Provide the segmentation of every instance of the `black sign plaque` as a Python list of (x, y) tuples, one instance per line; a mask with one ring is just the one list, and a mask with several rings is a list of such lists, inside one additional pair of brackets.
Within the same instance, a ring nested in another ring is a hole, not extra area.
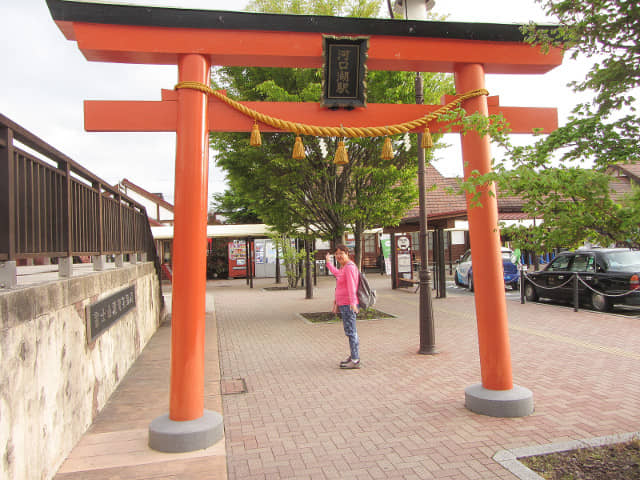
[(324, 35), (323, 40), (323, 52), (324, 56), (323, 73), (323, 91), (322, 106), (330, 108), (350, 108), (366, 106), (366, 63), (369, 41), (368, 37), (337, 37)]
[(134, 308), (136, 304), (135, 287), (130, 286), (114, 294), (86, 307), (87, 335), (87, 342), (92, 343), (96, 338), (130, 310)]

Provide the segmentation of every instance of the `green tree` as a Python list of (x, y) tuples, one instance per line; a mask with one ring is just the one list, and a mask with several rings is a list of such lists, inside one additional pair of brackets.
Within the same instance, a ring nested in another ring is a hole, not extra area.
[(235, 224), (253, 224), (262, 222), (257, 213), (249, 206), (250, 202), (239, 194), (237, 189), (227, 189), (224, 193), (214, 195), (214, 199), (212, 203), (215, 211), (222, 214), (226, 217), (228, 223)]
[(542, 221), (533, 229), (509, 228), (502, 230), (523, 247), (543, 251), (559, 247), (575, 247), (587, 241), (603, 244), (622, 243), (634, 246), (640, 246), (638, 203), (639, 195), (635, 188), (632, 194), (621, 198), (613, 194), (610, 184), (611, 176), (606, 173), (607, 166), (618, 163), (638, 162), (640, 154), (637, 145), (640, 129), (634, 94), (640, 82), (640, 4), (635, 0), (535, 0), (542, 4), (547, 14), (558, 19), (559, 26), (556, 30), (530, 25), (524, 29), (529, 41), (546, 49), (552, 46), (566, 49), (572, 58), (590, 59), (594, 65), (584, 79), (578, 79), (570, 84), (576, 92), (592, 92), (594, 100), (576, 105), (566, 124), (528, 147), (514, 147), (503, 139), (501, 143), (507, 153), (505, 161), (496, 164), (497, 176), (485, 178), (497, 180), (502, 193), (520, 195), (526, 200), (524, 210), (531, 216)]
[[(290, 237), (286, 234), (280, 234), (277, 233), (269, 235), (274, 242), (275, 246), (281, 254), (288, 282), (288, 288), (293, 289), (297, 288), (299, 281), (306, 276), (306, 268), (314, 268), (310, 265), (305, 265), (306, 254), (306, 250), (299, 250), (296, 245), (296, 239)], [(315, 255), (314, 251), (311, 258)]]
[[(367, 227), (396, 224), (417, 199), (415, 144), (400, 137), (393, 138), (395, 157), (391, 160), (380, 160), (383, 139), (354, 139), (346, 141), (350, 163), (340, 168), (332, 162), (338, 138), (304, 137), (306, 157), (303, 161), (291, 159), (294, 135), (286, 133), (264, 133), (262, 148), (250, 148), (246, 134), (212, 134), (212, 147), (220, 152), (217, 162), (226, 171), (232, 188), (264, 221), (284, 233), (302, 232), (307, 224), (315, 227), (313, 235), (339, 241), (347, 228), (353, 226), (356, 238), (360, 238)], [(213, 80), (232, 97), (243, 100), (319, 102), (321, 97), (321, 72), (316, 69), (292, 69), (228, 67), (217, 70)], [(263, 0), (250, 3), (249, 8), (259, 11), (370, 16), (379, 10), (381, 1), (296, 1), (278, 2)], [(406, 72), (375, 72), (368, 74), (368, 102), (413, 103), (413, 74)], [(439, 74), (426, 74), (427, 93), (426, 102), (438, 103), (442, 95), (454, 91), (451, 76)], [(356, 255), (360, 259), (359, 240)]]

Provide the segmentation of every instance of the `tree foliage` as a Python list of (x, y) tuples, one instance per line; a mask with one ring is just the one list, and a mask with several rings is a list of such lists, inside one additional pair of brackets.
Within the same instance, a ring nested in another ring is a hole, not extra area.
[(227, 189), (224, 193), (214, 195), (214, 203), (216, 206), (216, 211), (224, 215), (228, 223), (235, 224), (248, 224), (263, 223), (258, 214), (249, 205), (249, 201), (245, 199), (234, 189)]
[[(338, 138), (303, 137), (306, 158), (298, 161), (291, 158), (295, 135), (288, 133), (262, 133), (263, 143), (259, 148), (248, 147), (248, 134), (214, 134), (211, 138), (212, 147), (219, 152), (217, 162), (227, 173), (231, 189), (229, 195), (238, 197), (264, 221), (283, 233), (304, 232), (305, 227), (311, 225), (316, 229), (315, 236), (337, 241), (351, 225), (358, 238), (367, 227), (396, 225), (417, 199), (416, 175), (417, 169), (415, 141), (398, 136), (393, 138), (395, 157), (391, 160), (380, 160), (383, 138), (346, 140), (350, 164), (341, 167), (334, 165), (333, 158)], [(233, 98), (244, 100), (303, 102), (319, 102), (321, 98), (321, 72), (316, 69), (290, 69), (229, 67), (217, 69), (213, 80)], [(259, 11), (364, 16), (371, 16), (379, 11), (380, 1), (280, 1), (254, 0), (248, 7)], [(385, 72), (373, 71), (368, 74), (368, 102), (415, 103), (413, 85), (415, 74), (407, 72)], [(454, 86), (450, 76), (439, 74), (426, 74), (427, 102), (437, 103), (443, 94), (452, 92)], [(341, 112), (336, 110), (336, 125), (340, 124)]]
[(570, 85), (577, 92), (591, 92), (593, 100), (576, 105), (567, 123), (528, 147), (514, 147), (503, 137), (499, 142), (507, 152), (505, 160), (495, 165), (496, 175), (483, 178), (497, 181), (502, 193), (522, 196), (525, 200), (524, 212), (539, 220), (533, 229), (517, 227), (503, 229), (503, 233), (511, 237), (522, 247), (545, 251), (560, 247), (576, 247), (587, 241), (607, 245), (614, 243), (640, 246), (637, 192), (622, 198), (612, 193), (607, 167), (614, 164), (638, 162), (640, 151), (637, 147), (640, 125), (636, 110), (637, 103), (635, 97), (640, 79), (640, 4), (635, 0), (537, 0), (550, 16), (557, 18), (559, 25), (557, 29), (542, 28), (532, 24), (525, 28), (528, 41), (543, 48), (562, 47), (572, 57), (593, 60), (593, 66), (585, 78), (575, 80)]

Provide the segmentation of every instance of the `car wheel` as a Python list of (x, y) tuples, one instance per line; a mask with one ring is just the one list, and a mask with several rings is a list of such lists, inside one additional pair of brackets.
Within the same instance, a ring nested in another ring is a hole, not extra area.
[(519, 290), (519, 282), (513, 282), (512, 284), (511, 282), (511, 287), (513, 291)]
[(531, 283), (526, 283), (525, 286), (525, 297), (527, 301), (534, 302), (538, 300), (538, 295), (534, 287)]
[(473, 292), (474, 290), (474, 288), (473, 275), (469, 275), (468, 278), (468, 287), (470, 292)]
[(608, 312), (611, 308), (611, 303), (608, 298), (604, 295), (596, 292), (592, 292), (591, 301), (593, 308), (598, 311), (603, 312)]

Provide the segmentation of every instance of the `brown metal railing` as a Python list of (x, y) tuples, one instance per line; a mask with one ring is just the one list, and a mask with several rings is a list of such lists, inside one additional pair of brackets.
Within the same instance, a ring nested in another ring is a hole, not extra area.
[[(155, 259), (156, 270), (160, 276), (160, 267), (145, 208), (93, 174), (39, 138), (0, 114), (0, 261), (9, 261), (39, 257), (67, 257), (78, 256), (147, 253), (148, 259)], [(44, 158), (28, 152), (20, 143)]]

